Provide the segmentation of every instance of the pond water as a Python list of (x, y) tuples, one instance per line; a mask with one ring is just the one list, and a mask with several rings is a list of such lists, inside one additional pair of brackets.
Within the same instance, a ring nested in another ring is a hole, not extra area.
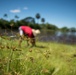
[(53, 41), (62, 43), (71, 44), (76, 44), (76, 32), (67, 32), (53, 31), (49, 31), (45, 32), (47, 31), (42, 31), (40, 35), (39, 36), (39, 40), (41, 41), (50, 42), (48, 41)]
[[(38, 35), (38, 39), (39, 41), (48, 42), (56, 42), (70, 44), (76, 44), (76, 32), (68, 32), (54, 31), (50, 31), (42, 30), (40, 35)], [(10, 36), (13, 35), (14, 37), (17, 32), (18, 34), (18, 30), (13, 31), (13, 34), (11, 34), (11, 31), (7, 31), (8, 35), (6, 36)], [(5, 35), (4, 32), (5, 34), (4, 30), (0, 30), (0, 33), (4, 35)]]

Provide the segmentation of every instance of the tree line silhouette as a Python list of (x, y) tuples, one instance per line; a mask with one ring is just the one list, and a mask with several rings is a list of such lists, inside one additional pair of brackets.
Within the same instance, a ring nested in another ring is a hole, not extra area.
[[(11, 29), (9, 28), (14, 29), (19, 29), (17, 28), (21, 25), (26, 25), (31, 27), (35, 29), (39, 29), (52, 30), (57, 30), (66, 31), (70, 31), (75, 32), (76, 30), (76, 28), (74, 27), (70, 28), (66, 27), (59, 28), (55, 25), (48, 23), (45, 22), (45, 18), (41, 18), (41, 16), (38, 12), (35, 16), (35, 18), (34, 18), (30, 16), (26, 17), (23, 19), (19, 20), (19, 16), (15, 15), (15, 19), (12, 19), (9, 21), (5, 19), (9, 18), (7, 14), (4, 14), (3, 17), (5, 18), (1, 18), (0, 21), (0, 28), (3, 29)], [(37, 23), (36, 21), (37, 18)], [(40, 24), (39, 22), (40, 20)]]

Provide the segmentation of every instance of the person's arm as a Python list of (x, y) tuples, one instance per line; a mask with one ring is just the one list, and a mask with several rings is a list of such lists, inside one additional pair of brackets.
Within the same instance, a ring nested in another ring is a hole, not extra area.
[(21, 30), (19, 30), (20, 36), (24, 35), (23, 34), (23, 31)]
[(23, 37), (23, 31), (19, 26), (19, 32), (20, 36), (19, 41), (19, 46), (21, 46), (21, 44)]

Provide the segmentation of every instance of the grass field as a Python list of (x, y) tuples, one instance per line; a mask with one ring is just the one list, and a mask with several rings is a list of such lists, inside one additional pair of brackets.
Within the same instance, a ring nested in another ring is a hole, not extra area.
[(37, 41), (37, 46), (35, 47), (28, 46), (27, 48), (26, 44), (27, 43), (23, 41), (22, 44), (22, 46), (20, 47), (18, 47), (18, 40), (15, 40), (17, 39), (12, 40), (8, 38), (3, 38), (5, 37), (1, 38), (0, 36), (0, 75), (76, 75), (76, 45), (71, 45), (63, 44), (52, 42), (41, 42)]

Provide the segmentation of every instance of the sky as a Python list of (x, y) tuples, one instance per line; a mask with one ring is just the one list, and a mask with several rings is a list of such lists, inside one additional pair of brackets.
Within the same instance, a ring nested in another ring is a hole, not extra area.
[[(15, 19), (15, 15), (19, 16), (19, 20), (23, 19), (29, 16), (36, 18), (36, 14), (39, 13), (41, 17), (41, 18), (45, 18), (45, 23), (47, 23), (55, 25), (60, 28), (62, 27), (66, 27), (65, 26), (69, 28), (74, 27), (76, 28), (76, 0), (0, 0), (0, 18), (4, 18), (4, 14), (7, 14), (8, 16), (6, 19), (8, 20)], [(41, 23), (41, 20), (39, 20), (39, 23)]]

